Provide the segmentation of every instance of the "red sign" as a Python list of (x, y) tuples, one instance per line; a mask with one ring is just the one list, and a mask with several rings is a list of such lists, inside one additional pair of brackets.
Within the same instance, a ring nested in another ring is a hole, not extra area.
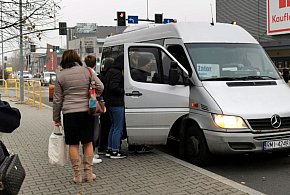
[(290, 0), (267, 0), (267, 35), (274, 35), (285, 34), (290, 33)]
[[(279, 8), (281, 8), (290, 7), (290, 0), (279, 0)], [(287, 2), (287, 6), (286, 4)]]

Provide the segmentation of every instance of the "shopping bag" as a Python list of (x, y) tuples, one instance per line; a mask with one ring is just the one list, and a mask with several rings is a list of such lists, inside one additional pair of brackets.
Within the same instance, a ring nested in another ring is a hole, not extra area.
[(48, 151), (49, 163), (58, 165), (63, 166), (66, 164), (67, 160), (67, 155), (65, 141), (64, 137), (64, 133), (61, 126), (57, 127), (55, 127), (49, 138), (49, 139)]

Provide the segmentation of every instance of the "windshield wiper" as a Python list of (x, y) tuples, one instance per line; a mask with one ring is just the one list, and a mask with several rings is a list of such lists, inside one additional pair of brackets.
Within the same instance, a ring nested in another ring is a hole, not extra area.
[(210, 78), (204, 79), (201, 81), (227, 81), (240, 80), (239, 78), (235, 77), (219, 77), (215, 78)]
[(210, 78), (204, 79), (201, 81), (227, 81), (242, 80), (276, 80), (278, 79), (270, 76), (245, 76), (243, 77), (226, 77)]
[(270, 80), (268, 79), (272, 80), (276, 80), (278, 79), (270, 76), (245, 76), (243, 77), (238, 77), (239, 79), (246, 80)]

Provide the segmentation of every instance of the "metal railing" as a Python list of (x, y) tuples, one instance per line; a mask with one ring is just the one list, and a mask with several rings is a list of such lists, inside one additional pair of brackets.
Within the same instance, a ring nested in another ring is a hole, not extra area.
[(4, 79), (0, 79), (0, 84), (1, 82), (0, 89), (1, 90), (3, 90), (4, 91), (4, 95), (2, 96), (8, 96), (8, 94), (7, 81)]
[[(37, 104), (39, 104), (39, 108), (41, 111), (42, 107), (42, 88), (41, 83), (40, 81), (32, 80), (24, 80), (24, 102), (28, 104), (33, 106), (37, 106)], [(5, 79), (0, 79), (0, 85), (2, 81), (2, 84), (5, 96), (16, 97), (19, 101), (20, 99), (20, 80), (18, 79), (9, 79), (3, 80)], [(0, 88), (1, 90), (1, 85)]]
[[(32, 106), (36, 106), (37, 101), (39, 104), (39, 108), (41, 111), (42, 107), (42, 88), (41, 83), (40, 81), (32, 80), (25, 80), (24, 83), (24, 97), (27, 103), (27, 104), (31, 104)], [(37, 100), (38, 98), (38, 102)]]

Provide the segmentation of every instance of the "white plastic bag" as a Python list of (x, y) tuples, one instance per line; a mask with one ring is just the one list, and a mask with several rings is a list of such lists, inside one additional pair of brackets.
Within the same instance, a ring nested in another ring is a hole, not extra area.
[(52, 133), (49, 138), (48, 152), (49, 162), (49, 163), (58, 165), (63, 166), (66, 164), (67, 160), (67, 155), (65, 141), (64, 137), (64, 133), (61, 126), (57, 127), (55, 125), (55, 127)]

